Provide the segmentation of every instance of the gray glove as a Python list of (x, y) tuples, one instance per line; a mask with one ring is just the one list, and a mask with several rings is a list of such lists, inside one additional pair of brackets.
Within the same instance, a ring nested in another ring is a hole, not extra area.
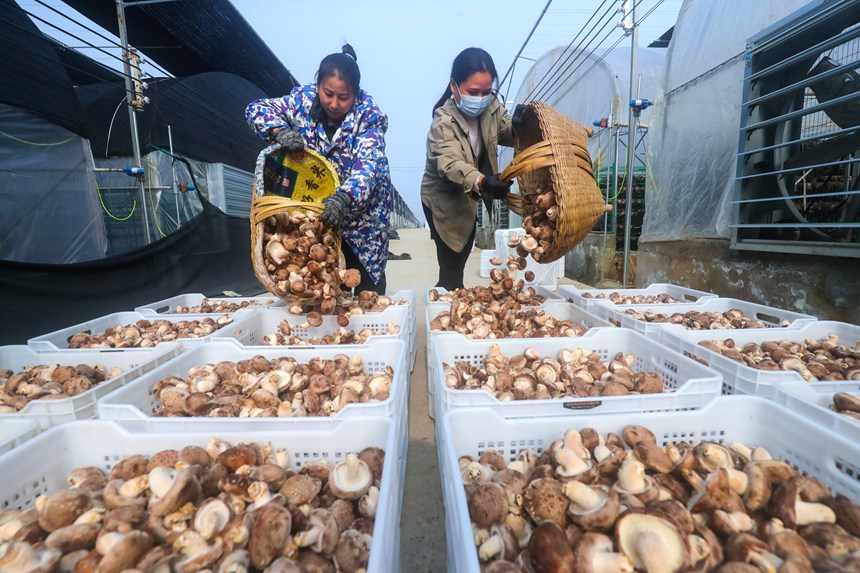
[(273, 139), (279, 144), (288, 152), (294, 152), (303, 150), (305, 146), (304, 140), (301, 134), (286, 127), (280, 127), (275, 133)]
[(325, 206), (324, 210), (320, 216), (319, 219), (326, 228), (336, 230), (340, 229), (345, 221), (351, 199), (345, 192), (337, 192), (332, 195), (325, 197), (322, 201)]

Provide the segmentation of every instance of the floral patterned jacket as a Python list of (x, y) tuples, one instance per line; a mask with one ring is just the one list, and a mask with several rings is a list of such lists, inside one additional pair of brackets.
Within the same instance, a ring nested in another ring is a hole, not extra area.
[(343, 237), (375, 282), (381, 277), (387, 262), (389, 235), (389, 218), (392, 200), (392, 188), (389, 165), (385, 152), (384, 136), (388, 126), (388, 118), (380, 110), (371, 96), (363, 90), (330, 141), (322, 124), (311, 116), (311, 108), (317, 97), (316, 84), (308, 84), (293, 89), (287, 97), (256, 100), (247, 106), (245, 114), (247, 122), (261, 138), (267, 138), (268, 132), (272, 127), (286, 127), (302, 134), (306, 145), (328, 159), (337, 171), (341, 183), (339, 190), (347, 193), (352, 199), (349, 216), (341, 231)]

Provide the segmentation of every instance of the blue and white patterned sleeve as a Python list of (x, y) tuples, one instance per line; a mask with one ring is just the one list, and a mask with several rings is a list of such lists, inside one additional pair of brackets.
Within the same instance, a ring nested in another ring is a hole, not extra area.
[(386, 115), (379, 113), (371, 115), (365, 129), (355, 135), (355, 159), (348, 179), (342, 183), (339, 190), (346, 192), (352, 198), (352, 213), (360, 213), (364, 210), (371, 193), (377, 185), (378, 179), (382, 173), (387, 172), (387, 159), (385, 155), (385, 146), (384, 135), (388, 126), (388, 119)]
[(287, 97), (257, 100), (252, 102), (246, 107), (245, 114), (246, 121), (259, 137), (267, 139), (269, 130), (274, 127), (290, 127), (292, 123), (290, 119), (292, 115), (290, 111), (289, 100), (289, 95)]

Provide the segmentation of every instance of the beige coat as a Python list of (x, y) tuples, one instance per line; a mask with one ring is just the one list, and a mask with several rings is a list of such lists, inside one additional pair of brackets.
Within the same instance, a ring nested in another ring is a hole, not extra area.
[(421, 189), (421, 201), (432, 211), (434, 226), (442, 239), (453, 251), (462, 252), (475, 224), (479, 195), (471, 190), (480, 175), (490, 175), (498, 172), (498, 145), (513, 146), (514, 142), (510, 116), (504, 107), (496, 98), (492, 98), (489, 106), (479, 119), (485, 150), (480, 158), (476, 157), (471, 147), (466, 120), (452, 98), (435, 111), (426, 144), (426, 162)]

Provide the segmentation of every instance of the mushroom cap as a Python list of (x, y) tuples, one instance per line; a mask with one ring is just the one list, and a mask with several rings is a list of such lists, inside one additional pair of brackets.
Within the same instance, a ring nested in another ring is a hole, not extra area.
[(264, 573), (306, 573), (307, 570), (298, 562), (287, 557), (280, 557), (272, 562), (266, 569)]
[(288, 502), (293, 505), (303, 505), (311, 502), (320, 492), (322, 488), (322, 484), (319, 479), (303, 474), (297, 474), (286, 479), (280, 488), (278, 492), (285, 496)]
[(518, 565), (509, 561), (503, 560), (496, 560), (482, 566), (481, 573), (524, 573), (524, 569)]
[(576, 557), (564, 531), (558, 524), (552, 521), (544, 521), (535, 528), (529, 541), (528, 550), (532, 565), (536, 571), (558, 573), (574, 573), (576, 569)]
[(217, 498), (208, 498), (198, 507), (191, 521), (191, 526), (208, 540), (212, 539), (222, 531), (232, 519), (232, 512), (230, 507), (224, 500)]
[(354, 454), (347, 454), (346, 460), (333, 466), (329, 472), (328, 485), (333, 495), (345, 499), (357, 499), (366, 493), (372, 484), (372, 475), (369, 466)]
[[(607, 570), (597, 566), (595, 559), (599, 554), (614, 553), (615, 551), (611, 537), (604, 534), (592, 532), (586, 532), (580, 537), (575, 546), (576, 564), (576, 569), (577, 573), (600, 573)], [(623, 554), (619, 554), (615, 569), (609, 569), (615, 573), (633, 573), (633, 565), (629, 558)]]
[[(743, 511), (744, 505), (739, 495), (730, 487), (728, 471), (724, 468), (720, 468), (709, 475), (705, 481), (705, 489), (696, 493), (688, 499), (687, 506), (691, 513), (700, 513), (720, 509), (727, 511)], [(695, 474), (690, 472), (691, 476)]]
[(559, 481), (551, 478), (540, 478), (534, 480), (527, 486), (523, 495), (523, 506), (534, 522), (539, 523), (545, 520), (550, 520), (562, 527), (566, 526), (568, 521), (567, 512), (569, 501), (563, 492), (562, 485)]
[(796, 470), (783, 461), (773, 460), (750, 461), (745, 465), (744, 470), (748, 477), (748, 487), (743, 499), (747, 511), (756, 511), (765, 507), (770, 500), (773, 486), (786, 481), (797, 474)]
[(482, 562), (496, 559), (513, 560), (519, 551), (519, 544), (512, 530), (506, 524), (493, 524), (490, 529), (490, 537), (478, 548), (479, 558)]
[(270, 503), (265, 505), (258, 511), (250, 533), (248, 548), (251, 564), (254, 568), (262, 570), (269, 566), (276, 558), (280, 556), (287, 544), (290, 535), (292, 523), (290, 511), (281, 506)]
[(648, 513), (628, 511), (620, 516), (615, 525), (615, 537), (616, 547), (630, 558), (637, 570), (649, 573), (654, 570), (674, 573), (682, 568), (687, 560), (687, 547), (686, 540), (675, 525), (665, 518)]
[(468, 498), (468, 507), (470, 518), (477, 526), (487, 529), (493, 524), (503, 521), (508, 511), (508, 500), (503, 486), (493, 482), (485, 482), (475, 486), (474, 490)]
[(385, 457), (385, 451), (381, 448), (372, 446), (365, 448), (358, 453), (358, 458), (367, 464), (371, 472), (375, 482), (380, 482), (382, 477), (382, 472), (384, 467)]
[(112, 469), (108, 477), (111, 480), (115, 479), (128, 480), (147, 473), (148, 460), (145, 456), (136, 454), (127, 457), (116, 464)]
[(662, 474), (667, 474), (673, 470), (674, 465), (668, 454), (654, 442), (644, 440), (637, 443), (633, 448), (633, 450), (638, 458), (642, 461), (646, 468)]
[(335, 555), (335, 559), (338, 569), (341, 573), (357, 573), (361, 570), (366, 570), (369, 560), (372, 541), (371, 536), (352, 529), (348, 529), (341, 534), (337, 547)]
[(860, 537), (860, 507), (849, 498), (841, 494), (837, 494), (833, 499), (824, 501), (834, 512), (837, 518), (837, 523), (844, 528), (847, 532), (856, 537)]
[(62, 527), (72, 524), (82, 514), (92, 507), (93, 503), (90, 495), (87, 491), (79, 489), (68, 489), (52, 494), (41, 500), (41, 506), (38, 513), (39, 526), (47, 532), (51, 532)]
[(640, 442), (645, 441), (657, 444), (656, 443), (656, 437), (650, 429), (640, 425), (628, 425), (623, 428), (621, 436), (624, 441), (631, 448)]
[(314, 509), (309, 515), (307, 523), (309, 527), (303, 531), (295, 534), (294, 541), (298, 547), (308, 547), (312, 550), (323, 555), (331, 555), (337, 547), (340, 533), (335, 515), (329, 509)]
[(134, 567), (140, 559), (153, 545), (152, 535), (143, 531), (133, 530), (126, 533), (116, 534), (119, 536), (114, 542), (110, 543), (98, 564), (96, 573), (117, 573)]
[(202, 487), (194, 472), (191, 468), (173, 470), (173, 479), (167, 491), (160, 498), (154, 494), (149, 498), (148, 509), (154, 516), (165, 516), (176, 511), (187, 503), (196, 503), (202, 494)]
[(45, 540), (45, 545), (50, 548), (58, 549), (63, 554), (82, 549), (92, 549), (95, 545), (97, 537), (102, 527), (100, 524), (90, 523), (81, 523), (77, 524), (73, 524), (58, 528), (51, 532)]
[[(582, 529), (588, 531), (605, 531), (611, 529), (621, 511), (621, 506), (618, 493), (607, 486), (599, 485), (588, 486), (584, 484), (576, 485), (572, 481), (564, 486), (565, 493), (571, 500), (568, 505), (567, 512), (571, 522)], [(598, 505), (590, 509), (577, 503), (577, 496), (571, 494), (577, 491), (586, 491), (582, 488), (590, 490), (599, 500)]]

